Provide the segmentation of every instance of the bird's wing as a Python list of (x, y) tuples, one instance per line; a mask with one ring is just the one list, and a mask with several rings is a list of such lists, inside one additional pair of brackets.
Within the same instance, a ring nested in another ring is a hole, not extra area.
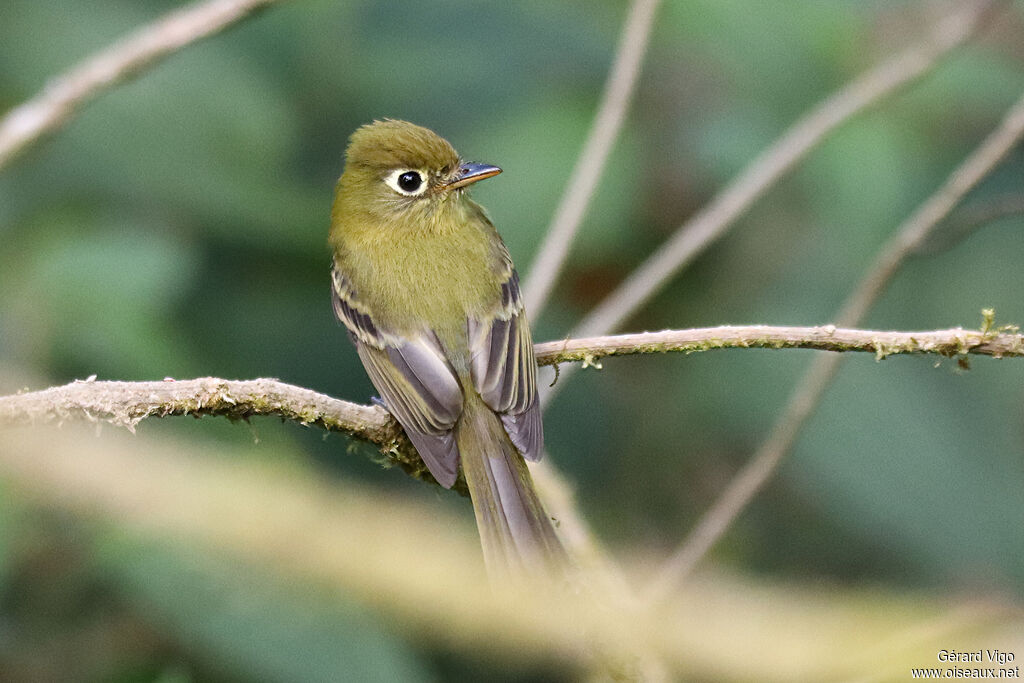
[(499, 263), (505, 277), (501, 287), (501, 302), (491, 317), (483, 319), (470, 319), (468, 326), (471, 355), (470, 370), (474, 386), (488, 406), (498, 414), (511, 440), (526, 459), (537, 461), (542, 455), (543, 433), (539, 403), (537, 399), (536, 366), (531, 336), (520, 293), (518, 276), (507, 253), (502, 244)]
[(350, 331), (365, 369), (388, 409), (401, 425), (436, 480), (446, 488), (452, 487), (457, 477), (459, 454), (452, 430), (463, 409), (462, 387), (434, 334), (423, 334), (414, 338), (406, 338), (383, 329), (372, 317), (345, 276), (335, 267), (333, 274), (332, 298), (336, 315)]

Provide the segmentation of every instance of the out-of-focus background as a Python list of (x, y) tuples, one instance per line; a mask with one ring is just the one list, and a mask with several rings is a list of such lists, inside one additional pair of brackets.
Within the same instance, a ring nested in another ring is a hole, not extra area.
[[(467, 158), (501, 165), (505, 173), (473, 190), (502, 233), (525, 278), (592, 120), (627, 8), (622, 2), (423, 3), (300, 0), (279, 4), (99, 98), (67, 126), (0, 172), (0, 395), (83, 379), (274, 378), (363, 403), (372, 390), (328, 302), (327, 216), (349, 133), (372, 118), (401, 117), (436, 129)], [(356, 504), (370, 526), (408, 507), (449, 520), (472, 551), (472, 516), (468, 501), (381, 466), (371, 447), (289, 422), (172, 419), (144, 421), (132, 437), (108, 427), (72, 439), (73, 426), (0, 434), (20, 455), (0, 470), (0, 679), (14, 681), (569, 680), (581, 675), (578, 662), (557, 652), (447, 633), (448, 604), (413, 605), (366, 582), (309, 578), (320, 562), (298, 534), (276, 550), (257, 538), (311, 496)], [(894, 633), (906, 635), (899, 666), (935, 666), (938, 649), (1000, 648), (1024, 659), (1020, 609), (1024, 592), (1024, 365), (1018, 360), (973, 359), (966, 372), (954, 360), (904, 356), (883, 361), (851, 354), (786, 464), (709, 556), (701, 580), (718, 605), (683, 616), (697, 631), (668, 677), (732, 680), (815, 679), (815, 671), (880, 676), (877, 658), (837, 669), (804, 660), (824, 632), (807, 626), (844, 612), (856, 637), (847, 644), (831, 632), (831, 651), (884, 653)], [(679, 226), (810, 107), (859, 73), (916, 41), (952, 3), (824, 0), (768, 2), (666, 1), (660, 9), (634, 105), (549, 305), (533, 323), (535, 341), (558, 340)], [(1012, 2), (978, 37), (946, 59), (928, 77), (843, 126), (620, 331), (751, 323), (827, 324), (888, 235), (988, 133), (1024, 88), (1024, 11)], [(741, 350), (611, 359), (570, 379), (545, 418), (550, 457), (574, 484), (581, 513), (634, 581), (653, 573), (765, 437), (814, 352)], [(863, 326), (905, 330), (980, 326), (982, 308), (995, 308), (997, 324), (1024, 323), (1024, 220), (1019, 213), (964, 230), (967, 212), (1024, 199), (1024, 151), (1016, 149), (902, 270)], [(12, 108), (82, 58), (177, 5), (167, 0), (13, 0), (0, 9), (0, 110)], [(378, 534), (357, 544), (346, 530), (332, 551), (352, 560), (407, 541)], [(249, 521), (200, 506), (223, 495), (262, 513)], [(758, 670), (754, 650), (780, 659), (775, 670)], [(71, 468), (32, 469), (44, 455)], [(255, 553), (226, 540), (245, 537), (264, 549)]]

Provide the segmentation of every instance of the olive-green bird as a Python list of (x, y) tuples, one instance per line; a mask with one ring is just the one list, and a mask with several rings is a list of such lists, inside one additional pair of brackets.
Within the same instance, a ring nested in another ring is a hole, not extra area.
[(535, 491), (524, 458), (535, 461), (541, 457), (543, 436), (533, 348), (515, 271), (507, 249), (483, 209), (466, 195), (468, 185), (501, 173), (500, 167), (462, 161), (449, 142), (425, 128), (399, 120), (382, 120), (358, 128), (349, 141), (344, 172), (337, 184), (329, 242), (333, 250), (333, 300), (336, 316), (346, 325), (367, 373), (391, 414), (398, 420), (435, 479), (447, 489), (456, 481), (460, 462), (471, 495), (487, 567), (492, 574), (549, 572), (564, 569), (566, 555)]

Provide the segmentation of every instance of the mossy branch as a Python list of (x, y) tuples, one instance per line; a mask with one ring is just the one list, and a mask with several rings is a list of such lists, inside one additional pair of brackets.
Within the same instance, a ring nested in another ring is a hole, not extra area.
[[(416, 478), (429, 479), (429, 474), (393, 419), (379, 406), (352, 403), (273, 379), (233, 380), (210, 378), (140, 382), (98, 381), (92, 378), (57, 387), (0, 397), (0, 424), (51, 423), (83, 418), (133, 429), (143, 418), (179, 415), (217, 415), (242, 420), (258, 415), (269, 415), (328, 430), (343, 432), (376, 445), (392, 461)], [(725, 348), (797, 348), (844, 352), (856, 351), (873, 353), (878, 360), (894, 354), (934, 354), (957, 358), (972, 354), (1006, 357), (1024, 357), (1024, 337), (1013, 327), (993, 328), (991, 311), (986, 311), (982, 330), (975, 331), (959, 329), (916, 332), (898, 332), (842, 329), (831, 326), (809, 327), (736, 326), (663, 331), (550, 342), (535, 345), (539, 365), (579, 362), (600, 368), (596, 361), (607, 356), (676, 352), (688, 353)]]
[(222, 416), (234, 420), (260, 415), (275, 416), (304, 425), (314, 425), (329, 431), (343, 432), (376, 445), (394, 461), (416, 477), (426, 472), (418, 456), (405, 439), (400, 428), (384, 409), (375, 405), (359, 405), (274, 379), (230, 380), (210, 377), (186, 380), (145, 381), (141, 382), (96, 381), (94, 377), (57, 387), (0, 397), (0, 425), (17, 424), (62, 423), (67, 420), (82, 419), (124, 427), (134, 432), (136, 425), (145, 418), (187, 415), (197, 416)]
[(537, 344), (535, 348), (539, 365), (554, 365), (566, 362), (582, 362), (584, 367), (592, 366), (600, 359), (607, 356), (676, 352), (690, 353), (715, 349), (738, 348), (803, 349), (839, 352), (871, 352), (880, 360), (890, 355), (903, 354), (936, 354), (949, 357), (977, 354), (998, 357), (1011, 357), (1024, 355), (1023, 337), (1013, 325), (994, 330), (990, 311), (986, 310), (983, 329), (974, 331), (957, 328), (944, 330), (911, 332), (878, 331), (838, 328), (832, 325), (812, 327), (740, 326), (725, 326), (587, 338)]

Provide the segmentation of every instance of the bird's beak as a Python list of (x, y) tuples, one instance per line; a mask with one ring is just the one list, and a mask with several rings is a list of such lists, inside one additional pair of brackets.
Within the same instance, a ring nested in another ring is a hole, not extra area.
[(488, 164), (473, 162), (468, 162), (461, 164), (456, 174), (444, 187), (447, 190), (452, 190), (464, 187), (481, 180), (492, 177), (502, 172), (501, 168)]

